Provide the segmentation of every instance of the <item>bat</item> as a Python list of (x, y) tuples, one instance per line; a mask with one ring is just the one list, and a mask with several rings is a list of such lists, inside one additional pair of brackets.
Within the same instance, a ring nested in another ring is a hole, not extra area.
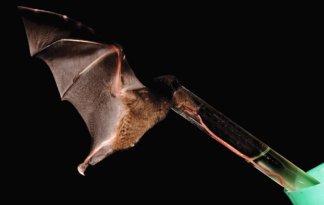
[(82, 176), (89, 165), (94, 165), (113, 153), (117, 151), (133, 147), (148, 130), (165, 118), (170, 108), (209, 135), (214, 139), (286, 189), (291, 191), (315, 185), (319, 182), (283, 157), (268, 146), (188, 90), (179, 83), (175, 76), (170, 75), (157, 77), (150, 86), (144, 86), (137, 78), (128, 63), (121, 47), (117, 44), (99, 39), (92, 29), (63, 15), (51, 12), (24, 7), (18, 7), (25, 28), (31, 56), (37, 57), (45, 61), (52, 72), (62, 100), (66, 100), (74, 105), (85, 122), (92, 138), (92, 146), (90, 152), (83, 162), (76, 167)]
[(77, 166), (78, 172), (83, 175), (88, 166), (96, 164), (114, 152), (132, 147), (137, 143), (144, 133), (166, 117), (172, 103), (172, 95), (175, 77), (171, 76), (163, 76), (155, 79), (154, 83), (149, 88), (143, 85), (137, 78), (128, 63), (121, 47), (114, 43), (108, 43), (98, 38), (92, 29), (66, 16), (52, 12), (25, 7), (18, 7), (25, 29), (31, 56), (39, 58), (46, 62), (54, 77), (61, 99), (71, 102), (76, 108), (85, 122), (92, 138), (92, 146), (90, 152), (83, 162)]

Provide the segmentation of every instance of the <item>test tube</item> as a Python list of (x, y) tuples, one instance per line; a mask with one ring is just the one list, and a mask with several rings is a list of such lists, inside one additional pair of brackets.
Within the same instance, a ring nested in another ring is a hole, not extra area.
[(208, 104), (200, 98), (181, 85), (178, 84), (173, 94), (174, 103), (172, 109), (207, 134), (237, 155), (245, 160), (274, 181), (289, 191), (293, 191), (319, 184), (317, 180), (289, 161), (260, 140), (231, 120), (223, 114)]

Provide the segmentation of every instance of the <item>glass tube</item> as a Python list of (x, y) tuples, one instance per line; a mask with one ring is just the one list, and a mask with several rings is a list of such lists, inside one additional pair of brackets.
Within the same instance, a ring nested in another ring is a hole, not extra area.
[(186, 119), (220, 143), (245, 160), (284, 188), (289, 191), (293, 191), (318, 184), (319, 182), (279, 154), (264, 143), (211, 106), (184, 87), (179, 85), (173, 94), (174, 103), (172, 109)]

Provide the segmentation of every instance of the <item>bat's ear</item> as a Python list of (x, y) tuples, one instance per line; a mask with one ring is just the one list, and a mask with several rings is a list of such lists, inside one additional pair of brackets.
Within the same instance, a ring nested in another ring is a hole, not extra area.
[(161, 76), (154, 78), (154, 80), (156, 83), (160, 83), (165, 85), (175, 91), (176, 90), (180, 87), (180, 85), (179, 81), (176, 76), (170, 75), (165, 75)]
[(153, 92), (161, 97), (164, 97), (168, 99), (172, 99), (173, 93), (181, 86), (178, 80), (175, 76), (171, 75), (163, 75), (165, 76), (161, 76), (154, 78), (153, 82), (148, 85), (148, 86)]

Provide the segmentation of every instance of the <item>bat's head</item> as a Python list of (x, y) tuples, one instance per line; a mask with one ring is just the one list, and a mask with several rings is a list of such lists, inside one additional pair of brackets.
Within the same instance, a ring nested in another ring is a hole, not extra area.
[(195, 118), (197, 115), (199, 108), (199, 102), (195, 102), (198, 100), (193, 95), (193, 94), (180, 84), (179, 80), (174, 76), (172, 75), (164, 75), (166, 76), (161, 76), (154, 79), (154, 82), (152, 86), (152, 90), (155, 95), (157, 95), (166, 99), (170, 102), (171, 102), (171, 108), (179, 114), (186, 118), (186, 119)]
[(148, 86), (152, 92), (153, 93), (159, 97), (166, 98), (167, 100), (171, 100), (173, 97), (174, 92), (181, 87), (181, 86), (178, 80), (175, 76), (171, 75), (164, 75), (162, 76), (161, 76), (154, 78), (153, 82), (148, 85)]

